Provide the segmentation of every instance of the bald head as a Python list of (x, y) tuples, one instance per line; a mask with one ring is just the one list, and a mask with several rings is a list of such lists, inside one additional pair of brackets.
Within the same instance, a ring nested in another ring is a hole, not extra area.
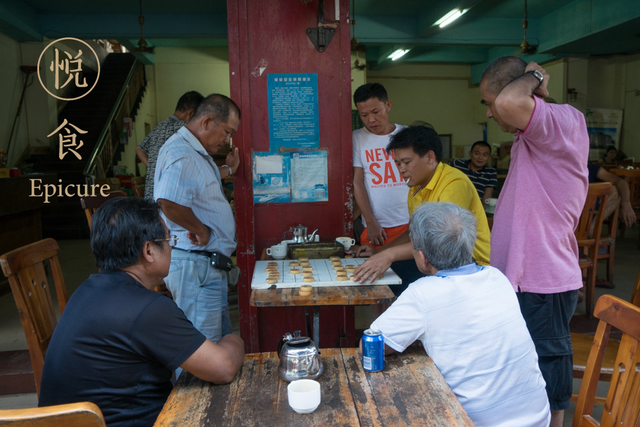
[(510, 82), (524, 73), (527, 63), (519, 57), (511, 56), (507, 56), (496, 59), (488, 66), (483, 73), (481, 79), (481, 83), (486, 80), (486, 90), (494, 95), (498, 95)]

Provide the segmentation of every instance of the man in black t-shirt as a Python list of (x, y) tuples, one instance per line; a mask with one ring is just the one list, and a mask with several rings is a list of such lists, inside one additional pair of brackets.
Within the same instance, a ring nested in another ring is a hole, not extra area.
[(90, 244), (101, 273), (90, 276), (72, 295), (54, 332), (46, 355), (38, 406), (45, 406), (85, 401), (91, 401), (101, 408), (108, 426), (152, 426), (171, 391), (171, 372), (180, 367), (202, 379), (216, 383), (230, 383), (243, 364), (244, 344), (240, 337), (230, 334), (225, 336), (216, 344), (206, 339), (192, 324), (170, 298), (151, 290), (168, 274), (171, 256), (171, 246), (176, 244), (176, 236), (169, 236), (156, 204), (135, 198), (117, 198), (106, 203), (93, 215)]

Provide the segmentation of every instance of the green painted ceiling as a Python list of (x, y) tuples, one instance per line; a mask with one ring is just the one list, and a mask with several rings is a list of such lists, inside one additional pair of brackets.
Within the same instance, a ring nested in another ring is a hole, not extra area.
[[(386, 58), (394, 49), (401, 47), (412, 49), (401, 61), (412, 62), (455, 62), (481, 66), (497, 56), (517, 52), (523, 38), (522, 23), (525, 0), (352, 0), (351, 13), (355, 10), (357, 40), (366, 48), (366, 58), (370, 69), (381, 69), (392, 62)], [(528, 43), (538, 46), (537, 53), (529, 57), (542, 62), (570, 55), (602, 56), (640, 52), (640, 0), (528, 0), (529, 27), (527, 33)], [(64, 36), (117, 39), (133, 49), (139, 37), (139, 2), (135, 0), (111, 0), (106, 3), (83, 0), (0, 0), (0, 31), (19, 41), (33, 41)], [(145, 38), (154, 46), (186, 47), (227, 46), (226, 0), (142, 0), (145, 22)], [(470, 8), (468, 13), (443, 30), (433, 25), (440, 17), (456, 7)], [(333, 0), (325, 0), (331, 9)], [(303, 1), (299, 0), (263, 0), (268, 1)]]

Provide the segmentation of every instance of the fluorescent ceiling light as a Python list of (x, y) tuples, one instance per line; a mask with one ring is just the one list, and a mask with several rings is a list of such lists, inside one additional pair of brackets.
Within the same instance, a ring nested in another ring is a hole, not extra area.
[(390, 55), (387, 57), (389, 58), (393, 61), (394, 61), (405, 55), (405, 54), (409, 52), (410, 49), (404, 49), (400, 48), (395, 51)]
[(459, 9), (457, 8), (452, 10), (437, 21), (436, 21), (434, 25), (439, 25), (440, 28), (443, 28), (453, 22), (467, 12), (470, 9)]

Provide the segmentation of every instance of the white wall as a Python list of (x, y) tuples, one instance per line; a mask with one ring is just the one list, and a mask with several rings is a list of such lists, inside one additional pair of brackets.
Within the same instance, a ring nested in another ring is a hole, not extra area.
[(482, 126), (476, 122), (477, 103), (479, 103), (479, 88), (470, 85), (470, 67), (466, 65), (431, 65), (397, 64), (379, 71), (367, 71), (367, 83), (377, 82), (384, 85), (393, 103), (390, 118), (392, 122), (408, 125), (417, 120), (425, 121), (433, 125), (439, 134), (451, 134), (452, 146), (467, 146), (482, 138)]

